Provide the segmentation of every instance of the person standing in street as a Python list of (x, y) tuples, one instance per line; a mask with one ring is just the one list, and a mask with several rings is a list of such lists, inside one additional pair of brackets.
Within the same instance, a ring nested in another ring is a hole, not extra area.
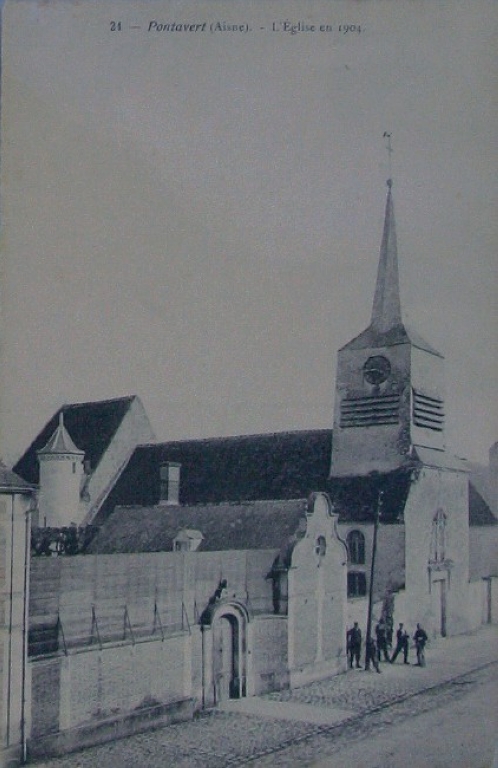
[(347, 632), (347, 649), (349, 657), (349, 667), (353, 669), (353, 660), (356, 664), (356, 668), (361, 668), (360, 661), (362, 638), (362, 634), (357, 622), (354, 622), (354, 626)]
[(417, 628), (414, 634), (413, 638), (415, 642), (417, 657), (417, 665), (422, 667), (425, 666), (425, 645), (428, 639), (428, 637), (425, 631), (418, 622), (417, 624)]
[(366, 648), (365, 669), (369, 668), (369, 661), (371, 662), (375, 669), (377, 673), (380, 673), (381, 671), (379, 667), (378, 650), (375, 640), (371, 637), (367, 639)]
[(397, 657), (401, 651), (403, 651), (404, 661), (405, 664), (409, 664), (408, 660), (409, 642), (409, 636), (404, 627), (403, 623), (400, 623), (398, 629), (396, 633), (396, 637), (397, 641), (395, 650), (393, 655), (391, 658), (390, 663), (394, 663)]
[(378, 661), (381, 662), (381, 653), (383, 656), (385, 661), (389, 661), (388, 649), (387, 644), (387, 628), (385, 623), (381, 617), (375, 628), (376, 639), (377, 643), (377, 649)]

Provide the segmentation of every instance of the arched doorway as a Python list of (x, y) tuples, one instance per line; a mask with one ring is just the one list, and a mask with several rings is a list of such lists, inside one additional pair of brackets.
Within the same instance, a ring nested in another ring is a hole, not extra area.
[(213, 670), (214, 698), (216, 704), (231, 698), (236, 699), (246, 696), (246, 615), (233, 606), (226, 605), (214, 615), (212, 624), (213, 650)]

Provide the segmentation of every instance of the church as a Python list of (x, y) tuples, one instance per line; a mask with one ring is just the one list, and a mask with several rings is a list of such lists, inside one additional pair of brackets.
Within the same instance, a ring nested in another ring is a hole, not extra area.
[[(158, 443), (138, 396), (61, 406), (10, 472), (4, 493), (17, 494), (32, 520), (31, 547), (27, 547), (24, 529), (10, 526), (19, 543), (11, 552), (12, 574), (29, 571), (29, 588), (16, 608), (18, 642), (25, 642), (26, 660), (15, 669), (23, 691), (22, 700), (6, 705), (12, 742), (34, 756), (55, 754), (184, 717), (226, 698), (254, 695), (344, 671), (346, 629), (355, 620), (365, 627), (371, 589), (376, 619), (383, 615), (412, 627), (419, 621), (433, 638), (466, 632), (498, 619), (498, 525), (490, 504), (476, 486), (474, 468), (445, 449), (444, 357), (402, 321), (392, 182), (388, 181), (383, 234), (370, 325), (338, 351), (333, 426), (326, 429)], [(7, 510), (1, 524), (8, 528)]]

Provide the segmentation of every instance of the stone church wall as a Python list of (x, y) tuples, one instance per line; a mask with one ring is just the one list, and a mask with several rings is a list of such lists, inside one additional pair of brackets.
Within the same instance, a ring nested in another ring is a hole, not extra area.
[[(406, 552), (406, 593), (407, 621), (410, 626), (420, 622), (433, 637), (442, 634), (452, 635), (468, 631), (470, 627), (468, 613), (469, 553), (468, 504), (468, 481), (465, 473), (424, 467), (413, 481), (405, 508)], [(435, 517), (439, 510), (444, 514), (445, 523), (438, 556), (434, 551)]]

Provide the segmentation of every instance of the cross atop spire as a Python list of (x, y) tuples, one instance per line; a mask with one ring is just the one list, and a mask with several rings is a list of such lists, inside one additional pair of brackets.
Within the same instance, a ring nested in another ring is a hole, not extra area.
[(402, 323), (399, 283), (396, 233), (395, 228), (394, 209), (392, 197), (392, 180), (388, 179), (387, 183), (388, 189), (385, 214), (384, 226), (373, 306), (371, 321), (371, 328), (381, 332), (385, 332)]
[(386, 139), (386, 150), (388, 154), (388, 160), (389, 178), (393, 177), (392, 176), (392, 156), (393, 150), (391, 141), (392, 133), (385, 131), (382, 137)]

